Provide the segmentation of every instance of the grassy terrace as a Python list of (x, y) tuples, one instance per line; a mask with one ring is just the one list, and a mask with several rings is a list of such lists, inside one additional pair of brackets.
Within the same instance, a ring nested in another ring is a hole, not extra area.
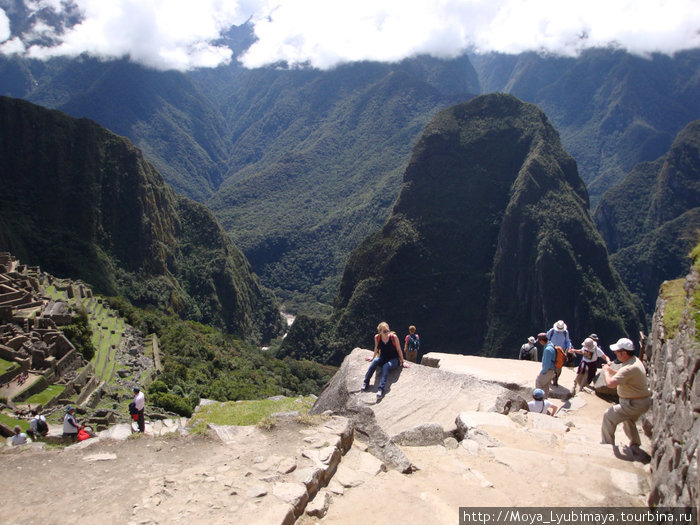
[(39, 404), (44, 405), (59, 395), (65, 390), (65, 386), (61, 385), (50, 385), (49, 387), (38, 393), (33, 395), (23, 402), (24, 403), (34, 406)]
[(5, 360), (0, 358), (0, 375), (14, 368), (19, 367), (16, 363)]
[(235, 401), (214, 404), (202, 407), (193, 417), (190, 424), (194, 432), (204, 432), (207, 424), (211, 423), (219, 425), (232, 425), (239, 426), (259, 424), (274, 413), (292, 411), (298, 411), (302, 414), (308, 413), (314, 403), (314, 399), (310, 397), (290, 398), (286, 397), (280, 400), (263, 399), (263, 400)]
[(96, 351), (91, 363), (95, 371), (96, 376), (101, 380), (109, 383), (114, 381), (117, 363), (116, 358), (116, 352), (121, 340), (122, 335), (125, 328), (125, 322), (113, 311), (104, 305), (101, 300), (95, 297), (81, 300), (68, 298), (66, 293), (57, 289), (52, 285), (44, 290), (45, 294), (52, 299), (67, 301), (73, 307), (81, 305), (89, 312), (88, 318), (92, 334), (92, 341)]

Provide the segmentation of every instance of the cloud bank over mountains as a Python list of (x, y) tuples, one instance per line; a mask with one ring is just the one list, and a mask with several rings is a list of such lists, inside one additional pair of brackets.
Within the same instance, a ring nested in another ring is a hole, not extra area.
[(258, 40), (238, 59), (244, 66), (252, 68), (283, 62), (291, 66), (303, 65), (326, 69), (342, 63), (362, 60), (395, 61), (420, 54), (454, 58), (465, 51), (515, 53), (533, 51), (574, 56), (586, 48), (614, 46), (636, 54), (666, 53), (700, 47), (700, 2), (694, 0), (422, 0), (411, 2), (399, 0), (0, 0), (0, 53), (40, 59), (85, 54), (103, 59), (126, 58), (152, 68), (184, 70), (221, 65), (236, 59), (233, 52), (220, 39), (231, 27), (250, 23)]

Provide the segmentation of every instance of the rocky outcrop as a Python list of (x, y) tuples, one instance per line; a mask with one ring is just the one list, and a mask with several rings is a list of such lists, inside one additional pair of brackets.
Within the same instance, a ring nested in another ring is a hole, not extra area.
[[(695, 268), (684, 282), (685, 297), (681, 300), (682, 316), (676, 326), (669, 312), (671, 299), (660, 295), (654, 317), (651, 338), (651, 386), (654, 398), (652, 413), (652, 487), (649, 498), (649, 505), (662, 507), (677, 506), (696, 507), (700, 512), (700, 478), (698, 472), (698, 452), (700, 448), (700, 338), (697, 315), (700, 308), (700, 287), (698, 269), (700, 260), (697, 252)], [(669, 330), (677, 331), (674, 335), (668, 334)]]
[(563, 150), (556, 131), (537, 107), (504, 94), (484, 95), (438, 113), (426, 128), (411, 157), (394, 210), (382, 229), (369, 237), (351, 254), (344, 272), (334, 313), (335, 331), (333, 339), (348, 348), (368, 345), (379, 321), (384, 320), (402, 333), (410, 324), (417, 325), (424, 346), (432, 351), (504, 356), (520, 346), (523, 335), (548, 329), (557, 319), (565, 319), (575, 339), (595, 331), (605, 340), (613, 340), (623, 334), (635, 335), (641, 326), (640, 310), (608, 261), (607, 252), (588, 211), (588, 196), (573, 158)]

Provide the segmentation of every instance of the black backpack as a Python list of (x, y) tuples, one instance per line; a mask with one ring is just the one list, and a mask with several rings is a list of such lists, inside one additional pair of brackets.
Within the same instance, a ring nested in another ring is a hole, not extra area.
[(38, 419), (37, 422), (37, 431), (40, 433), (47, 433), (49, 429), (47, 424), (46, 421), (42, 420), (43, 419)]
[(529, 360), (531, 359), (532, 351), (535, 347), (535, 345), (530, 343), (525, 343), (521, 348), (520, 353), (520, 357), (519, 355), (520, 360)]
[(411, 351), (415, 351), (417, 352), (420, 346), (420, 342), (419, 338), (417, 334), (410, 334), (409, 336), (407, 350)]

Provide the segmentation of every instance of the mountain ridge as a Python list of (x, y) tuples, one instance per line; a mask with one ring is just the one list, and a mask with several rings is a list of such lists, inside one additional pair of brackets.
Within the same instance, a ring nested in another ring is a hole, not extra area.
[[(352, 252), (345, 269), (333, 315), (325, 327), (332, 335), (315, 339), (337, 341), (339, 349), (366, 344), (380, 319), (395, 327), (418, 326), (422, 342), (434, 351), (496, 356), (509, 355), (526, 336), (548, 329), (557, 319), (565, 319), (574, 338), (593, 332), (610, 339), (625, 334), (636, 334), (642, 325), (640, 309), (608, 262), (606, 250), (589, 213), (587, 191), (577, 172), (575, 160), (562, 148), (557, 133), (541, 110), (506, 94), (484, 95), (439, 112), (428, 125), (416, 146), (404, 175), (404, 183), (388, 221)], [(282, 347), (296, 357), (295, 345), (309, 351), (309, 321), (297, 319)], [(340, 352), (331, 350), (319, 349), (325, 359), (338, 359)]]
[(242, 253), (229, 240), (208, 209), (174, 193), (155, 169), (130, 142), (87, 119), (74, 119), (60, 112), (46, 109), (21, 100), (0, 97), (0, 133), (3, 137), (0, 153), (0, 246), (31, 264), (40, 265), (56, 275), (74, 275), (93, 285), (98, 292), (109, 295), (123, 294), (138, 305), (150, 304), (173, 310), (186, 318), (205, 322), (254, 340), (268, 340), (279, 333), (282, 324), (273, 295), (261, 286)]

